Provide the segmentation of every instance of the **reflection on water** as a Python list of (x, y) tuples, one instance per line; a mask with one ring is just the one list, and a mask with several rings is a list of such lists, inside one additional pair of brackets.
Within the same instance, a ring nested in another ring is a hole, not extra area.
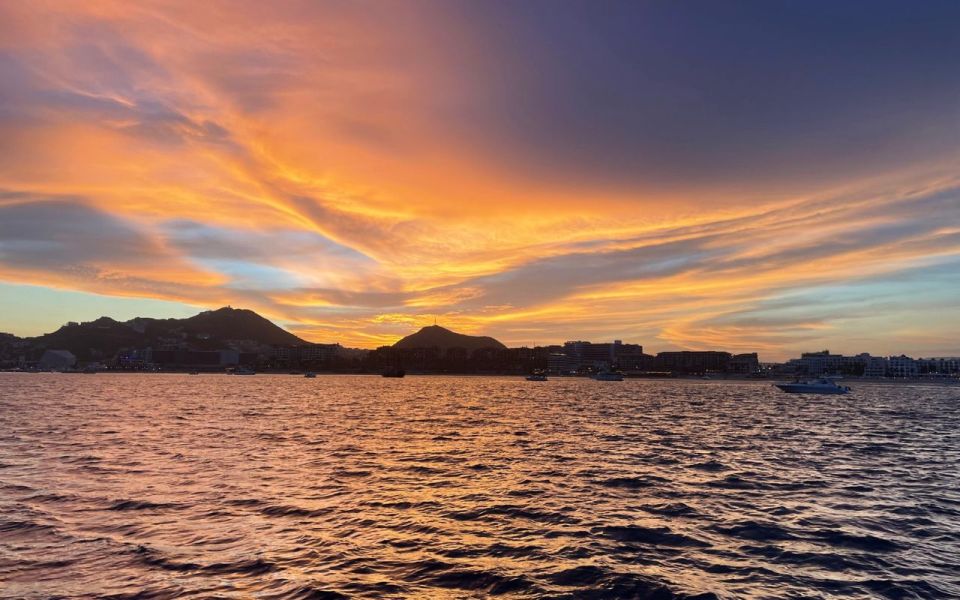
[(960, 595), (960, 388), (858, 384), (852, 396), (789, 397), (762, 383), (557, 380), (536, 384), (508, 378), (251, 377), (101, 374), (94, 376), (4, 374), (0, 376), (0, 596), (46, 598), (51, 596), (328, 598), (355, 597), (462, 597), (677, 598), (845, 597), (942, 598)]

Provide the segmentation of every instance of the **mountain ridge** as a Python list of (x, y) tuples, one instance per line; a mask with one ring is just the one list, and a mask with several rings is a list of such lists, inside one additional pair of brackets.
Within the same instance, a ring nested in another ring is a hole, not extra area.
[(240, 349), (261, 345), (301, 345), (309, 343), (249, 309), (236, 309), (228, 306), (180, 319), (176, 318), (160, 319), (148, 317), (136, 317), (124, 322), (105, 316), (83, 323), (69, 323), (52, 332), (33, 337), (21, 338), (14, 336), (12, 341), (26, 342), (36, 348), (69, 350), (81, 360), (91, 360), (108, 358), (125, 348), (143, 348), (149, 346), (182, 345), (199, 350), (211, 350), (235, 347)]
[(438, 325), (430, 325), (422, 328), (418, 331), (403, 338), (394, 344), (394, 348), (404, 349), (437, 347), (443, 350), (459, 347), (472, 351), (484, 348), (506, 349), (505, 345), (494, 338), (487, 336), (474, 336), (457, 333)]

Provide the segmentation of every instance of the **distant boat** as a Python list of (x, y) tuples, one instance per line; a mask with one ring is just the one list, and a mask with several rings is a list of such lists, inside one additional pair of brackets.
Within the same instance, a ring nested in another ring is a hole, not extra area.
[(382, 377), (395, 378), (401, 378), (405, 377), (405, 370), (400, 368), (388, 368), (381, 373)]
[(809, 380), (803, 381), (799, 380), (789, 383), (785, 383), (775, 384), (776, 387), (785, 392), (790, 393), (825, 394), (845, 394), (849, 392), (851, 388), (844, 386), (840, 386), (830, 379), (825, 378), (821, 378), (816, 380)]
[(304, 375), (305, 378), (316, 378), (316, 373), (309, 371), (310, 372), (306, 372)]
[(238, 367), (229, 372), (228, 370), (228, 374), (241, 375), (255, 375), (256, 373), (255, 371), (249, 368), (245, 367)]
[(601, 371), (592, 376), (592, 379), (599, 381), (623, 381), (624, 379), (623, 375), (619, 372), (607, 371)]
[(536, 372), (527, 376), (526, 379), (528, 381), (548, 381), (547, 375), (543, 373)]

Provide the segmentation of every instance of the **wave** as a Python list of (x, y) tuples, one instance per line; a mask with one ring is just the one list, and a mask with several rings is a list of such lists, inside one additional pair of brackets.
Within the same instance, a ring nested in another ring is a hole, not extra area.
[(575, 592), (564, 595), (557, 595), (556, 598), (603, 600), (632, 599), (668, 600), (720, 600), (717, 595), (709, 592), (691, 595), (671, 590), (667, 584), (646, 576), (609, 570), (594, 565), (584, 565), (563, 570), (548, 576), (549, 580), (556, 586), (581, 588)]
[(334, 509), (327, 507), (314, 509), (310, 509), (292, 505), (268, 505), (262, 507), (259, 512), (265, 515), (273, 517), (317, 517), (327, 515), (331, 513)]
[(795, 536), (785, 529), (774, 523), (757, 521), (745, 521), (728, 525), (717, 525), (710, 527), (711, 530), (721, 534), (741, 539), (757, 541), (784, 540), (796, 539)]
[(109, 506), (108, 510), (115, 511), (155, 510), (174, 508), (179, 508), (184, 505), (176, 503), (165, 503), (134, 500), (116, 500)]
[(496, 505), (473, 510), (449, 511), (441, 514), (448, 518), (461, 521), (479, 520), (503, 516), (540, 522), (549, 524), (570, 523), (578, 523), (578, 519), (561, 512), (541, 510), (513, 505)]
[(621, 542), (636, 543), (659, 546), (690, 547), (707, 547), (709, 543), (689, 536), (675, 533), (667, 527), (647, 527), (635, 525), (627, 526), (608, 526), (596, 528), (592, 531)]
[(164, 556), (161, 552), (143, 545), (136, 547), (135, 552), (145, 564), (165, 570), (179, 572), (202, 572), (217, 575), (262, 575), (276, 571), (278, 567), (275, 563), (259, 557), (250, 559), (230, 562), (219, 562), (208, 564), (186, 561), (180, 561)]
[(641, 489), (656, 486), (661, 486), (669, 483), (669, 480), (661, 477), (650, 475), (645, 476), (625, 477), (615, 477), (597, 482), (604, 487), (631, 489)]
[(870, 552), (894, 552), (902, 549), (901, 545), (891, 540), (882, 538), (868, 534), (853, 534), (835, 530), (820, 530), (812, 532), (812, 537), (835, 547), (848, 548)]

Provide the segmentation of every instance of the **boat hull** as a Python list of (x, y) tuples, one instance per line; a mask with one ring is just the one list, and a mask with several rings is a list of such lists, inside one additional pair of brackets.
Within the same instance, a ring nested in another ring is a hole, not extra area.
[(614, 374), (610, 375), (606, 375), (600, 374), (602, 375), (597, 375), (593, 377), (594, 380), (601, 381), (623, 381), (624, 379), (622, 375)]

